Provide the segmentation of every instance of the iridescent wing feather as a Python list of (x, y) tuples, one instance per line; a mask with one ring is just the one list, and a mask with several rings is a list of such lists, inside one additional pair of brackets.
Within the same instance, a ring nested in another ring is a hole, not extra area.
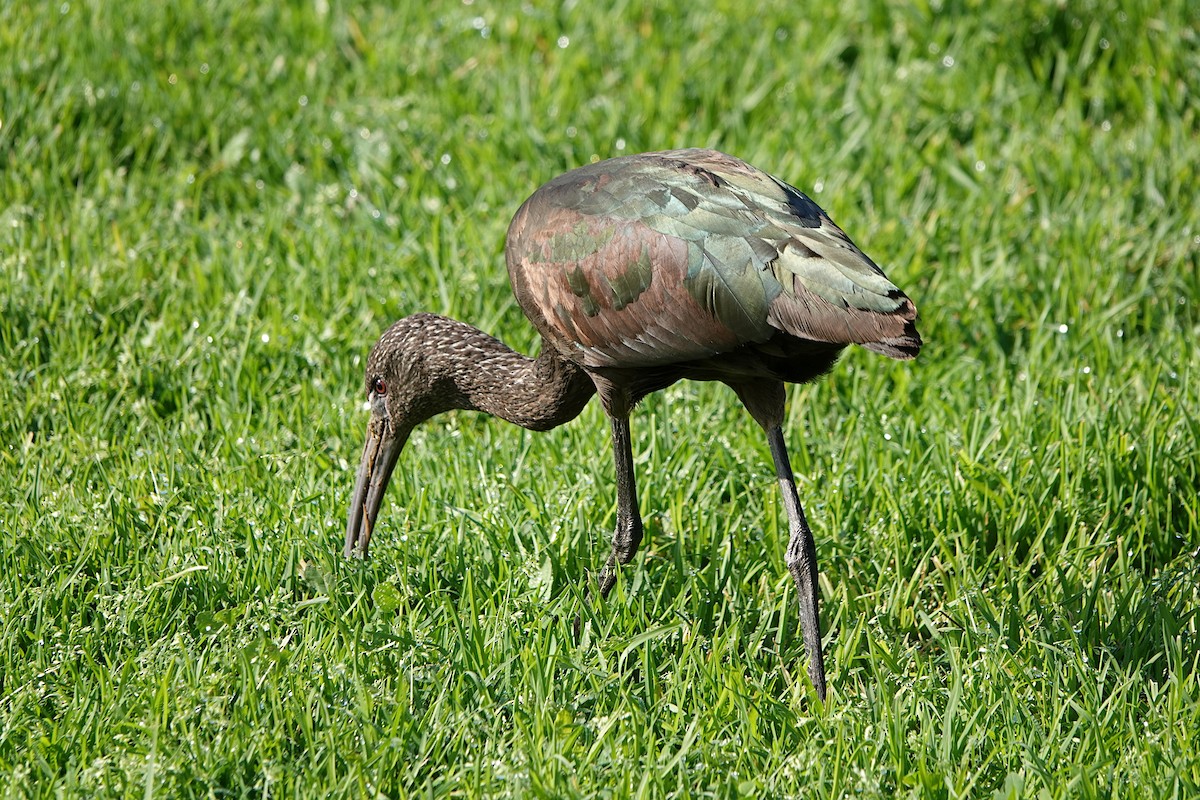
[(913, 358), (920, 347), (913, 304), (819, 207), (799, 191), (733, 157), (709, 150), (682, 150), (612, 159), (571, 171), (540, 188), (518, 211), (509, 230), (507, 253), (510, 275), (520, 306), (549, 341), (586, 367), (639, 367), (705, 359), (750, 343), (765, 342), (782, 331), (801, 339), (837, 345), (856, 343), (895, 358)]

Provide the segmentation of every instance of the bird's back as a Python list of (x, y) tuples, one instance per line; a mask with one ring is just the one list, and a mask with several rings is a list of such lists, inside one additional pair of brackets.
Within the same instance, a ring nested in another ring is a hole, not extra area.
[(693, 362), (710, 364), (751, 347), (786, 358), (802, 352), (830, 353), (829, 364), (843, 346), (855, 343), (894, 358), (913, 358), (920, 349), (915, 306), (815, 203), (794, 188), (733, 157), (710, 150), (680, 150), (609, 159), (568, 172), (541, 187), (520, 207), (509, 228), (506, 255), (514, 291), (521, 307), (549, 343), (563, 355), (590, 370), (660, 368)]

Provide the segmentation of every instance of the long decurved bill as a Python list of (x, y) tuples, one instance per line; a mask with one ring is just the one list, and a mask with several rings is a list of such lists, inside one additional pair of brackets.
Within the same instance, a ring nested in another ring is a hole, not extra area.
[(400, 454), (408, 437), (408, 431), (396, 431), (383, 419), (373, 417), (368, 427), (363, 453), (357, 473), (348, 515), (344, 553), (347, 558), (352, 557), (366, 558), (370, 539), (377, 520), (383, 497)]

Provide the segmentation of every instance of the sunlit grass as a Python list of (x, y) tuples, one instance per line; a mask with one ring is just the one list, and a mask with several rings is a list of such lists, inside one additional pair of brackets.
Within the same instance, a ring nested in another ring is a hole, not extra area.
[[(72, 3), (0, 5), (0, 492), (0, 785), (7, 796), (536, 796), (1191, 797), (1200, 793), (1198, 397), (1200, 18), (1189, 3), (797, 5), (793, 3), (575, 6), (483, 2), (431, 4)], [(538, 343), (510, 294), (501, 251), (510, 214), (541, 181), (595, 158), (685, 145), (717, 146), (808, 190), (918, 304), (927, 345), (917, 362), (898, 364), (855, 350), (820, 384), (792, 389), (787, 431), (802, 500), (818, 536), (831, 700), (820, 708), (806, 680), (793, 591), (783, 560), (787, 532), (763, 436), (726, 388), (688, 383), (649, 398), (634, 415), (635, 455), (648, 538), (605, 605), (588, 599), (584, 581), (606, 558), (615, 496), (605, 419), (595, 404), (564, 429), (538, 435), (471, 414), (441, 416), (416, 431), (394, 480), (368, 564), (341, 559), (345, 505), (363, 434), (362, 359), (388, 321), (421, 309), (463, 318), (530, 353)]]

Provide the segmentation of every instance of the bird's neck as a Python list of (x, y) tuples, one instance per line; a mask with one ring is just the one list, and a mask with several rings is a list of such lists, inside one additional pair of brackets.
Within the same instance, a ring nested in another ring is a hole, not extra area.
[(593, 382), (581, 368), (561, 357), (546, 341), (538, 358), (530, 358), (514, 351), (502, 342), (464, 323), (458, 323), (463, 326), (454, 347), (441, 350), (443, 365), (451, 373), (457, 396), (455, 407), (488, 413), (531, 430), (549, 430), (577, 417), (596, 390)]

